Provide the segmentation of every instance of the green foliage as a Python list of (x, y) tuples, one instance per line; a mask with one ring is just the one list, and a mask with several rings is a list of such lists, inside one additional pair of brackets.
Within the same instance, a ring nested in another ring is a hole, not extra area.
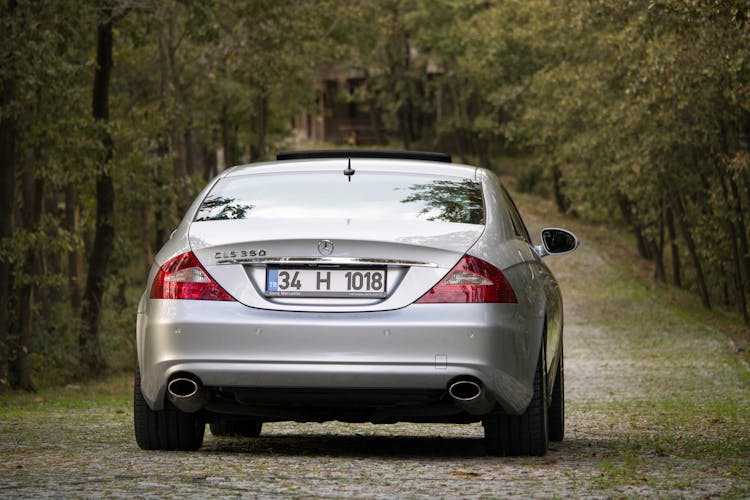
[[(15, 98), (0, 107), (0, 118), (10, 117), (19, 132), (14, 139), (16, 189), (3, 195), (14, 199), (12, 232), (0, 234), (0, 263), (10, 265), (12, 280), (1, 284), (11, 297), (0, 335), (0, 390), (16, 376), (18, 360), (28, 358), (35, 379), (45, 384), (74, 378), (79, 363), (76, 336), (80, 299), (93, 238), (96, 209), (95, 172), (104, 151), (99, 140), (102, 125), (107, 127), (114, 144), (113, 160), (106, 164), (114, 179), (116, 241), (107, 281), (100, 335), (110, 367), (132, 366), (134, 355), (133, 317), (154, 253), (165, 241), (200, 188), (221, 169), (239, 162), (267, 158), (290, 133), (291, 116), (313, 103), (313, 72), (333, 55), (327, 34), (336, 31), (341, 11), (332, 1), (265, 1), (111, 2), (114, 30), (114, 65), (109, 92), (110, 116), (107, 125), (93, 123), (91, 106), (99, 7), (66, 0), (41, 4), (22, 0), (0, 3), (0, 81), (15, 85)], [(33, 303), (21, 307), (25, 288), (32, 288)], [(22, 338), (23, 325), (31, 325), (30, 336)], [(35, 206), (40, 206), (39, 222), (32, 217)], [(216, 160), (222, 150), (224, 162)]]
[(544, 173), (544, 169), (541, 164), (534, 163), (521, 170), (518, 175), (515, 188), (522, 193), (539, 193), (543, 189)]
[[(114, 157), (108, 164), (115, 182), (115, 251), (106, 294), (103, 344), (111, 364), (124, 367), (133, 356), (132, 318), (143, 282), (154, 256), (202, 185), (228, 165), (271, 157), (289, 138), (292, 119), (300, 110), (318, 110), (316, 77), (345, 74), (362, 80), (354, 93), (345, 90), (332, 97), (342, 107), (354, 102), (371, 111), (381, 141), (397, 141), (405, 148), (446, 150), (461, 160), (497, 168), (508, 157), (531, 157), (517, 172), (519, 191), (553, 195), (559, 210), (598, 220), (609, 219), (632, 230), (642, 255), (652, 261), (659, 280), (669, 277), (701, 293), (705, 305), (720, 302), (746, 310), (750, 292), (750, 151), (750, 11), (744, 1), (557, 0), (372, 0), (360, 2), (269, 0), (145, 1), (114, 1), (114, 60), (107, 131), (114, 141)], [(14, 95), (0, 106), (0, 120), (16, 127), (13, 193), (12, 231), (0, 235), (0, 264), (10, 266), (8, 321), (0, 335), (0, 376), (24, 352), (29, 351), (37, 378), (69, 377), (78, 362), (74, 336), (80, 292), (94, 233), (96, 168), (102, 155), (101, 128), (90, 116), (99, 8), (71, 0), (41, 3), (19, 0), (0, 4), (0, 83), (13, 85)], [(33, 305), (21, 308), (21, 291), (33, 287)], [(19, 331), (33, 323), (31, 339), (22, 340)]]
[[(746, 9), (741, 2), (579, 2), (567, 2), (562, 10), (550, 1), (530, 27), (538, 33), (556, 33), (548, 37), (537, 36), (538, 56), (544, 63), (530, 78), (519, 121), (527, 143), (560, 180), (554, 187), (560, 208), (598, 219), (604, 213), (621, 219), (636, 235), (643, 256), (654, 261), (657, 277), (665, 278), (664, 263), (690, 262), (689, 269), (680, 269), (704, 298), (704, 306), (719, 300), (746, 309), (744, 296), (750, 292), (747, 241), (748, 176), (733, 169), (733, 158), (744, 158), (750, 143), (750, 34)], [(678, 252), (665, 257), (665, 220), (674, 215)]]

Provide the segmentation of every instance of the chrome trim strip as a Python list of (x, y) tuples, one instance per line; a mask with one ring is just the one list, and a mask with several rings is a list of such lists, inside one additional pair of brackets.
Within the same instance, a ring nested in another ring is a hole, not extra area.
[(302, 265), (328, 264), (343, 265), (379, 265), (421, 267), (437, 268), (439, 266), (435, 263), (390, 259), (368, 258), (328, 257), (288, 257), (280, 258), (258, 257), (249, 257), (245, 258), (222, 258), (214, 260), (217, 265), (230, 264), (247, 264)]

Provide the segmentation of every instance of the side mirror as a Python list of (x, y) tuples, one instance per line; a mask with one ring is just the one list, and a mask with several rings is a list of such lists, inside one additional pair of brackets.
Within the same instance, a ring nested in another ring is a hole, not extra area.
[(573, 251), (578, 247), (579, 242), (575, 235), (567, 230), (555, 228), (546, 228), (541, 231), (541, 238), (542, 244), (534, 247), (541, 258), (549, 255), (562, 255)]

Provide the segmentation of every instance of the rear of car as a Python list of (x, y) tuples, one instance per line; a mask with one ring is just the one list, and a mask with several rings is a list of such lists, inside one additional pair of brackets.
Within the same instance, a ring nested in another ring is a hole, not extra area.
[[(487, 419), (487, 415), (523, 415), (532, 400), (547, 312), (548, 292), (534, 283), (534, 269), (546, 270), (531, 246), (517, 238), (496, 177), (481, 169), (422, 159), (376, 158), (301, 158), (233, 168), (218, 177), (199, 196), (168, 243), (159, 251), (137, 314), (138, 372), (136, 378), (136, 435), (142, 448), (199, 448), (206, 421), (213, 431), (257, 435), (263, 422), (276, 420), (373, 422), (382, 423), (401, 421), (469, 423)], [(183, 437), (170, 437), (168, 428), (180, 428)]]

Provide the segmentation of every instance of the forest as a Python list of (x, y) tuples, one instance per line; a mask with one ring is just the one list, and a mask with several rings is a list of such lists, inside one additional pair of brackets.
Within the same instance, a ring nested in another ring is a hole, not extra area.
[(750, 323), (750, 4), (745, 0), (303, 0), (0, 0), (0, 390), (25, 390), (99, 376), (107, 371), (133, 367), (136, 307), (153, 258), (201, 187), (224, 167), (273, 158), (277, 151), (298, 147), (293, 135), (297, 115), (318, 113), (322, 102), (315, 81), (327, 67), (363, 76), (355, 92), (341, 91), (336, 100), (367, 106), (381, 147), (449, 152), (458, 160), (501, 171), (504, 165), (515, 164), (513, 190), (551, 197), (561, 213), (627, 230), (654, 280), (695, 292), (705, 308), (733, 310), (739, 322)]

